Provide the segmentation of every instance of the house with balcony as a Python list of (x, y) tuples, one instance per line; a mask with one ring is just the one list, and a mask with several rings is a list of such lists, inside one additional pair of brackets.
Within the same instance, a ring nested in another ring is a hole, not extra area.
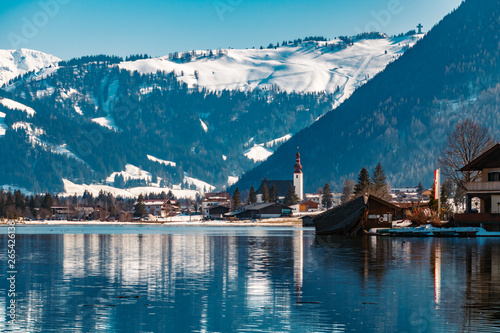
[[(203, 217), (207, 219), (211, 219), (215, 216), (219, 216), (216, 218), (220, 218), (220, 214), (225, 214), (230, 210), (231, 206), (231, 197), (230, 193), (222, 192), (218, 193), (206, 193), (201, 205)], [(228, 209), (224, 213), (220, 213), (226, 209), (221, 207), (225, 207)], [(211, 212), (211, 210), (216, 207), (220, 207), (218, 208)]]
[(464, 214), (456, 214), (456, 220), (457, 224), (465, 226), (481, 226), (487, 230), (492, 231), (500, 231), (500, 144), (497, 144), (472, 161), (459, 171), (478, 173), (478, 181), (474, 182), (470, 182), (466, 184), (466, 210)]

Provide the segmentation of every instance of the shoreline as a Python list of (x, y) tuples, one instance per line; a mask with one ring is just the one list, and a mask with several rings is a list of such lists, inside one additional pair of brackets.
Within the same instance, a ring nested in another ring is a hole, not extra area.
[(93, 227), (97, 226), (108, 227), (126, 226), (149, 227), (163, 227), (196, 226), (217, 226), (226, 227), (230, 226), (235, 227), (265, 226), (276, 227), (302, 227), (302, 220), (298, 218), (278, 218), (276, 219), (255, 220), (225, 221), (220, 220), (206, 221), (199, 220), (191, 221), (156, 221), (148, 222), (144, 221), (130, 222), (106, 221), (99, 221), (95, 220), (91, 221), (79, 221), (57, 220), (31, 221), (7, 220), (0, 222), (0, 229), (14, 226), (19, 227), (27, 226), (34, 227), (38, 226), (42, 227), (59, 226), (84, 226)]

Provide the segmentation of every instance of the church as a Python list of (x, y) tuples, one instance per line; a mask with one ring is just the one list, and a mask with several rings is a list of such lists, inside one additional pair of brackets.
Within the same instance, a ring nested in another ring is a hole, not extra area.
[(303, 189), (304, 189), (302, 168), (299, 151), (297, 149), (295, 166), (294, 167), (293, 180), (271, 180), (264, 178), (256, 192), (257, 196), (257, 203), (263, 203), (262, 192), (265, 184), (269, 192), (274, 185), (276, 187), (278, 194), (279, 201), (283, 201), (287, 193), (290, 186), (293, 186), (299, 202), (302, 202), (304, 198)]

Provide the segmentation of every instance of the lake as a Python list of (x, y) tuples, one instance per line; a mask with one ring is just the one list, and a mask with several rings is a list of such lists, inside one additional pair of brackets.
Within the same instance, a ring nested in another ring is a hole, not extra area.
[[(0, 331), (33, 332), (446, 332), (500, 332), (500, 238), (478, 238), (464, 239), (364, 237), (353, 238), (333, 237), (315, 237), (314, 229), (287, 227), (168, 227), (102, 226), (93, 227), (73, 226), (23, 226), (16, 229), (16, 277), (17, 327), (7, 325), (9, 283), (5, 277), (0, 280)], [(2, 272), (7, 276), (7, 229), (1, 226), (0, 247)]]

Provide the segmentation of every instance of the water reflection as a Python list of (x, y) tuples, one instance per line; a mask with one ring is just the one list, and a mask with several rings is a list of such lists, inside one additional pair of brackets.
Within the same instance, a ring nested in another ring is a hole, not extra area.
[[(478, 331), (491, 332), (500, 328), (500, 239), (429, 239), (315, 237), (311, 230), (289, 229), (276, 230), (228, 228), (220, 231), (196, 229), (160, 234), (102, 234), (18, 235), (18, 300), (21, 331), (32, 332), (68, 331), (73, 332), (215, 332), (294, 331), (335, 332), (352, 331), (375, 332)], [(7, 302), (6, 283), (3, 279), (0, 283), (0, 314), (4, 319)], [(2, 252), (2, 269), (6, 270), (6, 253)], [(1, 236), (0, 246), (6, 248), (6, 237)], [(5, 322), (0, 322), (0, 330), (6, 331)]]

